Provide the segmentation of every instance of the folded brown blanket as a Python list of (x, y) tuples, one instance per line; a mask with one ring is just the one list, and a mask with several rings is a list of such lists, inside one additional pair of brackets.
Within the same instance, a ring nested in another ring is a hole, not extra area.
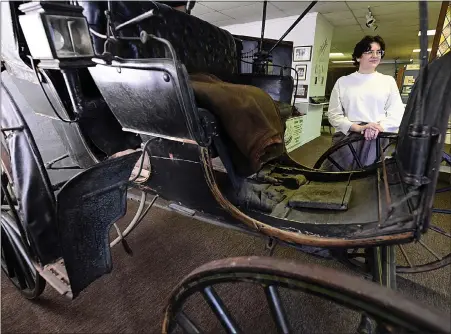
[(284, 131), (278, 106), (268, 94), (257, 87), (227, 83), (210, 74), (191, 74), (190, 77), (196, 100), (198, 106), (206, 109), (213, 113), (219, 120), (232, 143), (228, 145), (232, 161), (238, 173), (246, 176), (256, 172), (267, 162), (281, 155), (284, 151), (283, 136)]

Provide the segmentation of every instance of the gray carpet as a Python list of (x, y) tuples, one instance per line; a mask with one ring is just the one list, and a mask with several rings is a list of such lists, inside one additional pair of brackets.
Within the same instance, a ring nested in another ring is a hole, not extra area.
[[(199, 266), (213, 260), (227, 257), (253, 255), (264, 255), (264, 240), (234, 231), (203, 223), (169, 212), (155, 208), (128, 239), (134, 253), (133, 257), (128, 256), (119, 245), (112, 250), (114, 268), (113, 272), (95, 282), (73, 302), (58, 295), (52, 288), (48, 287), (40, 299), (34, 303), (20, 297), (2, 273), (1, 302), (1, 332), (46, 333), (101, 333), (114, 332), (133, 333), (137, 332), (160, 333), (164, 306), (173, 287), (187, 274)], [(294, 331), (298, 333), (353, 333), (357, 325), (358, 314), (315, 297), (282, 291), (282, 297)], [(238, 320), (246, 333), (271, 333), (275, 331), (266, 306), (261, 288), (244, 284), (221, 286), (218, 290), (232, 313)], [(432, 272), (414, 275), (405, 275), (398, 277), (398, 287), (401, 292), (425, 304), (451, 312), (450, 290), (451, 282), (451, 267)], [(213, 318), (204, 301), (197, 295), (187, 305), (187, 312), (202, 325), (206, 332), (215, 333), (220, 331), (220, 326)], [(342, 270), (351, 271), (335, 261), (316, 258), (287, 247), (277, 247), (274, 256), (306, 263), (315, 263)], [(294, 154), (310, 166), (330, 143), (327, 135), (310, 143)], [(448, 240), (429, 233), (426, 240), (442, 254), (450, 251), (451, 245)], [(451, 232), (451, 225), (449, 216), (434, 214), (434, 223)], [(436, 199), (436, 207), (451, 207), (449, 194), (439, 194)], [(128, 215), (121, 221), (122, 225), (131, 219), (137, 207), (136, 203), (129, 202)], [(413, 244), (411, 251), (415, 260), (421, 261), (426, 254)]]

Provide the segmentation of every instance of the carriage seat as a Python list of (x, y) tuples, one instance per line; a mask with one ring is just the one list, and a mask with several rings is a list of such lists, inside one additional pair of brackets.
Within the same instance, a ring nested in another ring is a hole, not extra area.
[[(193, 89), (196, 100), (192, 109), (205, 108), (217, 116), (224, 129), (221, 134), (230, 150), (235, 150), (228, 139), (240, 137), (239, 141), (232, 139), (245, 156), (236, 156), (235, 165), (241, 164), (241, 160), (252, 161), (276, 158), (283, 149), (283, 122), (292, 114), (291, 102), (293, 82), (292, 76), (239, 74), (239, 57), (234, 37), (228, 32), (200, 19), (156, 2), (112, 2), (113, 19), (116, 25), (127, 21), (150, 10), (155, 10), (155, 15), (132, 26), (120, 30), (118, 34), (127, 37), (139, 37), (141, 30), (167, 40), (171, 43), (177, 58), (184, 67), (189, 77), (179, 72), (172, 77), (187, 81), (186, 91)], [(115, 53), (121, 63), (121, 74), (103, 69), (89, 69), (104, 98), (124, 128), (142, 134), (189, 138), (185, 123), (181, 121), (179, 125), (175, 125), (176, 119), (183, 119), (183, 108), (178, 104), (172, 81), (167, 76), (167, 84), (163, 79), (160, 72), (150, 68), (159, 62), (162, 68), (168, 70), (172, 66), (170, 49), (163, 43), (152, 39), (144, 45), (139, 42), (121, 40), (118, 44)], [(106, 30), (103, 11), (106, 4), (99, 2), (90, 2), (85, 5), (85, 14), (92, 29), (101, 32)], [(241, 84), (247, 86), (236, 89), (227, 84), (227, 89), (210, 91), (206, 94), (199, 92), (199, 85), (194, 78), (204, 74), (220, 79), (224, 83)], [(258, 117), (266, 127), (257, 129), (247, 128), (244, 135), (242, 129), (235, 124), (244, 125), (243, 119), (254, 119)], [(93, 36), (96, 53), (103, 53), (103, 40)], [(251, 144), (256, 139), (240, 140), (251, 132), (260, 137), (255, 145)], [(277, 142), (273, 141), (275, 123), (281, 123), (277, 127)], [(226, 122), (231, 116), (235, 121), (233, 126), (227, 127)], [(144, 70), (143, 66), (154, 74), (146, 74), (139, 71), (137, 67)], [(261, 94), (249, 88), (257, 87), (268, 94)], [(189, 96), (182, 104), (191, 104), (190, 99), (194, 96)], [(235, 99), (237, 103), (232, 103), (237, 94), (241, 94), (242, 99)], [(272, 152), (275, 143), (282, 148)], [(254, 173), (259, 163), (255, 163), (251, 169)], [(134, 106), (126, 105), (125, 100), (133, 102)], [(267, 119), (273, 119), (276, 114), (276, 122), (268, 122)], [(129, 71), (124, 69), (129, 66), (137, 69)], [(220, 90), (226, 97), (218, 95)], [(210, 99), (202, 99), (207, 94)], [(257, 153), (245, 155), (251, 151)], [(273, 100), (277, 102), (275, 108)]]
[[(167, 40), (171, 43), (175, 50), (177, 58), (183, 63), (189, 74), (204, 73), (212, 74), (225, 81), (237, 84), (253, 85), (260, 88), (270, 95), (275, 101), (290, 103), (293, 89), (293, 80), (292, 76), (239, 74), (240, 57), (238, 53), (235, 38), (229, 32), (191, 15), (177, 10), (163, 4), (151, 1), (114, 1), (112, 4), (113, 20), (116, 25), (127, 21), (154, 8), (156, 15), (120, 31), (119, 35), (139, 37), (140, 32), (144, 30), (148, 33)], [(137, 59), (148, 58), (172, 58), (166, 46), (162, 43), (151, 40), (145, 44), (129, 42), (121, 42), (115, 50), (118, 57), (125, 58)], [(79, 3), (84, 7), (84, 13), (91, 28), (103, 34), (106, 30), (106, 18), (104, 13), (107, 8), (107, 2), (97, 1)], [(104, 52), (104, 40), (92, 35), (96, 55)], [(291, 114), (284, 114), (281, 118), (288, 118)]]

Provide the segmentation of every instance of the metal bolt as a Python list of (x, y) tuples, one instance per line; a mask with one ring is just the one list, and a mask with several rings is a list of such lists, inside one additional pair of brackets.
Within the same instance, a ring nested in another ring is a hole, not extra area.
[(163, 76), (163, 78), (165, 82), (169, 82), (170, 80), (169, 75), (166, 73), (164, 73)]

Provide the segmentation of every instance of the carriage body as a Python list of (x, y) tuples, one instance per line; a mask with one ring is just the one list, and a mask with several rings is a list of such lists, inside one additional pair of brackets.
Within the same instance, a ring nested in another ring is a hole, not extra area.
[[(435, 84), (430, 77), (423, 80), (429, 89), (421, 96), (410, 101), (399, 134), (397, 154), (374, 168), (363, 173), (358, 171), (328, 172), (307, 168), (284, 155), (267, 163), (257, 174), (238, 171), (230, 152), (231, 138), (213, 111), (198, 106), (189, 79), (190, 73), (209, 72), (228, 82), (256, 86), (266, 91), (276, 102), (291, 103), (293, 80), (290, 76), (241, 75), (238, 71), (238, 57), (234, 37), (227, 32), (199, 19), (165, 6), (149, 2), (132, 3), (116, 2), (115, 24), (119, 24), (150, 10), (156, 10), (153, 17), (121, 31), (120, 36), (137, 38), (142, 30), (158, 38), (144, 45), (123, 41), (116, 46), (116, 56), (108, 60), (97, 56), (89, 66), (62, 71), (41, 68), (37, 77), (26, 55), (28, 51), (18, 20), (20, 13), (16, 4), (7, 2), (9, 18), (1, 23), (10, 25), (11, 37), (2, 78), (17, 88), (36, 114), (51, 119), (51, 123), (70, 157), (84, 171), (63, 187), (51, 209), (52, 217), (49, 221), (24, 221), (24, 228), (32, 240), (35, 264), (41, 270), (64, 259), (72, 295), (76, 296), (94, 280), (111, 270), (107, 229), (125, 212), (126, 181), (142, 149), (150, 159), (145, 180), (132, 185), (135, 189), (154, 194), (177, 205), (178, 211), (245, 231), (255, 233), (291, 244), (333, 248), (372, 247), (412, 242), (428, 230), (446, 124), (450, 110), (450, 101), (445, 92), (451, 90), (449, 77)], [(84, 12), (90, 27), (97, 31), (106, 28), (99, 2), (84, 3)], [(2, 129), (23, 126), (12, 121), (22, 112), (13, 103), (3, 106), (3, 111), (12, 115), (10, 119), (2, 117)], [(14, 151), (11, 136), (7, 139), (12, 165), (19, 171), (25, 170), (21, 149)], [(430, 66), (430, 72), (439, 75), (450, 69), (450, 56)], [(92, 35), (95, 54), (102, 54), (104, 44), (101, 37)], [(420, 97), (428, 104), (433, 100), (440, 99), (440, 103), (432, 106), (425, 115), (421, 114)], [(388, 168), (399, 177), (399, 181), (389, 185), (385, 172)], [(43, 164), (34, 148), (28, 154), (42, 170)], [(30, 199), (23, 190), (23, 209), (32, 213), (35, 208), (26, 205)], [(136, 152), (125, 157), (111, 158), (127, 149)], [(2, 87), (10, 101), (17, 100), (7, 88)], [(37, 225), (48, 230), (33, 232), (30, 228)], [(84, 199), (71, 208), (71, 202), (75, 197)], [(106, 182), (94, 182), (103, 172)], [(104, 208), (119, 208), (108, 216)], [(416, 159), (411, 152), (421, 152), (421, 159)], [(420, 162), (412, 168), (412, 161)]]

